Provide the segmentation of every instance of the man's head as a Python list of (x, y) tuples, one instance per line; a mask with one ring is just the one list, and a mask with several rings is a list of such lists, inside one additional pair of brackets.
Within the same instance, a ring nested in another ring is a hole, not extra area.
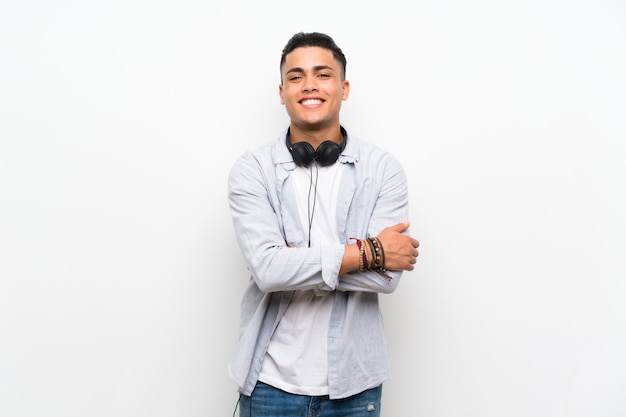
[(286, 56), (296, 48), (305, 47), (318, 47), (326, 49), (332, 52), (334, 58), (340, 65), (342, 70), (341, 79), (344, 80), (346, 75), (346, 68), (347, 62), (344, 54), (331, 37), (325, 34), (316, 32), (305, 33), (301, 32), (294, 35), (288, 42), (283, 49), (280, 62), (281, 82), (282, 84), (283, 80), (282, 70), (286, 60)]
[(348, 99), (350, 84), (345, 78), (346, 58), (329, 35), (315, 33), (298, 33), (291, 38), (283, 50), (281, 61), (281, 82), (279, 86), (280, 99), (291, 119), (290, 125), (292, 138), (298, 140), (309, 140), (315, 146), (324, 138), (340, 142), (342, 138), (340, 131), (339, 114), (342, 102)]

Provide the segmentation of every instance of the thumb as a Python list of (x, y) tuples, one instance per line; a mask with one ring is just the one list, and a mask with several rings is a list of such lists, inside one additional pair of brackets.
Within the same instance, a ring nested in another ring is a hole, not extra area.
[(410, 225), (410, 221), (405, 221), (407, 222), (399, 223), (391, 227), (394, 230), (401, 233), (408, 229), (408, 228)]

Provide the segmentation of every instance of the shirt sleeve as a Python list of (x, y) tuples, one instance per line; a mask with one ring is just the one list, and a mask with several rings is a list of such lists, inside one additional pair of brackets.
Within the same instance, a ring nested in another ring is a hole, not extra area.
[(338, 244), (315, 247), (291, 247), (287, 245), (284, 233), (284, 225), (281, 218), (281, 202), (278, 194), (283, 180), (276, 178), (276, 166), (267, 152), (248, 152), (236, 161), (229, 174), (228, 185), (228, 198), (235, 232), (241, 251), (253, 278), (261, 291), (266, 292), (314, 289), (324, 291), (334, 290), (338, 282), (338, 275), (344, 252), (344, 244)]
[[(365, 172), (359, 175), (369, 177), (372, 181), (356, 181), (367, 183), (367, 187), (371, 190), (378, 190), (369, 217), (366, 213), (362, 214), (369, 222), (364, 226), (367, 231), (365, 236), (353, 236), (360, 238), (364, 238), (377, 235), (385, 228), (408, 220), (408, 185), (405, 171), (397, 159), (387, 152), (377, 162), (369, 165)], [(343, 291), (359, 291), (389, 293), (394, 292), (404, 271), (385, 271), (384, 274), (373, 269), (361, 272), (357, 271), (342, 275), (336, 289)], [(403, 233), (409, 234), (409, 229)]]

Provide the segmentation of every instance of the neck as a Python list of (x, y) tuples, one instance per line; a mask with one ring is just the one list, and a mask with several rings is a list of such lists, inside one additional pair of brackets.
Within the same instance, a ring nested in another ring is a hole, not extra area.
[(339, 144), (343, 139), (342, 129), (339, 124), (325, 129), (314, 129), (308, 130), (300, 128), (292, 123), (289, 128), (290, 141), (291, 143), (304, 142), (308, 142), (316, 149), (320, 143), (329, 140)]

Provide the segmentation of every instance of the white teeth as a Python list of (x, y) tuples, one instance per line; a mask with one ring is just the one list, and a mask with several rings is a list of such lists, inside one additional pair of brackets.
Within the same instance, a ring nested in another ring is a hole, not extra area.
[(310, 105), (321, 104), (322, 102), (321, 100), (317, 99), (306, 99), (308, 100), (303, 100), (302, 103), (304, 105)]

